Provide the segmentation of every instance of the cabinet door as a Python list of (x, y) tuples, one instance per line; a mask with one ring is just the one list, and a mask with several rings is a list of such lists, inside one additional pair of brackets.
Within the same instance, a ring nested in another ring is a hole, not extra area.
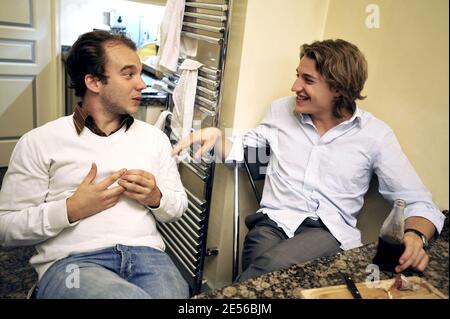
[(43, 124), (48, 121), (56, 118), (58, 112), (57, 103), (58, 92), (56, 83), (57, 79), (56, 72), (56, 58), (52, 56), (52, 51), (55, 47), (51, 28), (54, 17), (52, 13), (52, 5), (55, 0), (14, 0), (14, 1), (1, 1), (0, 18), (0, 167), (7, 166), (13, 149), (18, 139), (25, 133), (33, 128)]

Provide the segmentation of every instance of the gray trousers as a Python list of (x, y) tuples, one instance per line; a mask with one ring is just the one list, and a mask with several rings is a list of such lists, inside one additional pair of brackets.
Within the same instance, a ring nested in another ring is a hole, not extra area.
[(236, 280), (238, 282), (253, 278), (269, 272), (287, 268), (295, 264), (334, 254), (341, 250), (340, 244), (332, 235), (320, 219), (317, 221), (308, 218), (298, 227), (293, 238), (289, 238), (281, 228), (265, 214), (261, 213), (256, 213), (247, 217), (245, 222), (249, 230), (244, 242), (242, 261), (242, 267), (243, 271)]

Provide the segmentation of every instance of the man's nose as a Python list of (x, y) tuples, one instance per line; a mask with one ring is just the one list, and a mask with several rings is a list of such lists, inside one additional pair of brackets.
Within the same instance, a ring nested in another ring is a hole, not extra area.
[(297, 78), (294, 82), (292, 86), (291, 91), (296, 92), (298, 92), (302, 90), (303, 88), (303, 83), (301, 79), (299, 78)]
[(137, 85), (137, 89), (140, 91), (146, 88), (147, 86), (147, 85), (144, 80), (143, 80), (141, 76), (140, 75), (139, 80)]

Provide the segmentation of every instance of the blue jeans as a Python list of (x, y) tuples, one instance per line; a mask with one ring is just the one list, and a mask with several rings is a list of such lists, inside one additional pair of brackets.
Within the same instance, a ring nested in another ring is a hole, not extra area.
[(47, 270), (38, 284), (34, 293), (37, 299), (134, 299), (144, 299), (157, 298), (161, 299), (178, 298), (189, 298), (189, 288), (186, 282), (170, 258), (166, 253), (150, 247), (132, 247), (119, 244), (113, 247), (91, 252), (72, 255), (58, 261)]

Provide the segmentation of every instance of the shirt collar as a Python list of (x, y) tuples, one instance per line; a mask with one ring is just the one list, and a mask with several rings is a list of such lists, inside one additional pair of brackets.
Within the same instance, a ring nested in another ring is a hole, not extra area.
[[(350, 119), (346, 121), (342, 122), (345, 123), (351, 123), (355, 121), (361, 128), (362, 122), (362, 112), (356, 105), (356, 109), (354, 113)], [(311, 117), (307, 114), (298, 113), (294, 112), (295, 115), (299, 120), (302, 124), (311, 124), (313, 123)]]
[(345, 122), (351, 123), (355, 121), (361, 128), (362, 122), (362, 113), (360, 109), (356, 105), (356, 109), (354, 113), (350, 119)]
[[(91, 130), (94, 134), (101, 136), (108, 136), (100, 129), (99, 129), (94, 120), (87, 112), (86, 110), (82, 108), (82, 104), (83, 103), (79, 102), (76, 107), (74, 112), (73, 119), (74, 124), (78, 135), (80, 135), (85, 126), (86, 127)], [(119, 131), (125, 124), (126, 126), (125, 132), (127, 131), (134, 121), (134, 119), (131, 115), (127, 114), (121, 116), (121, 120), (119, 128), (115, 131), (110, 134)]]

